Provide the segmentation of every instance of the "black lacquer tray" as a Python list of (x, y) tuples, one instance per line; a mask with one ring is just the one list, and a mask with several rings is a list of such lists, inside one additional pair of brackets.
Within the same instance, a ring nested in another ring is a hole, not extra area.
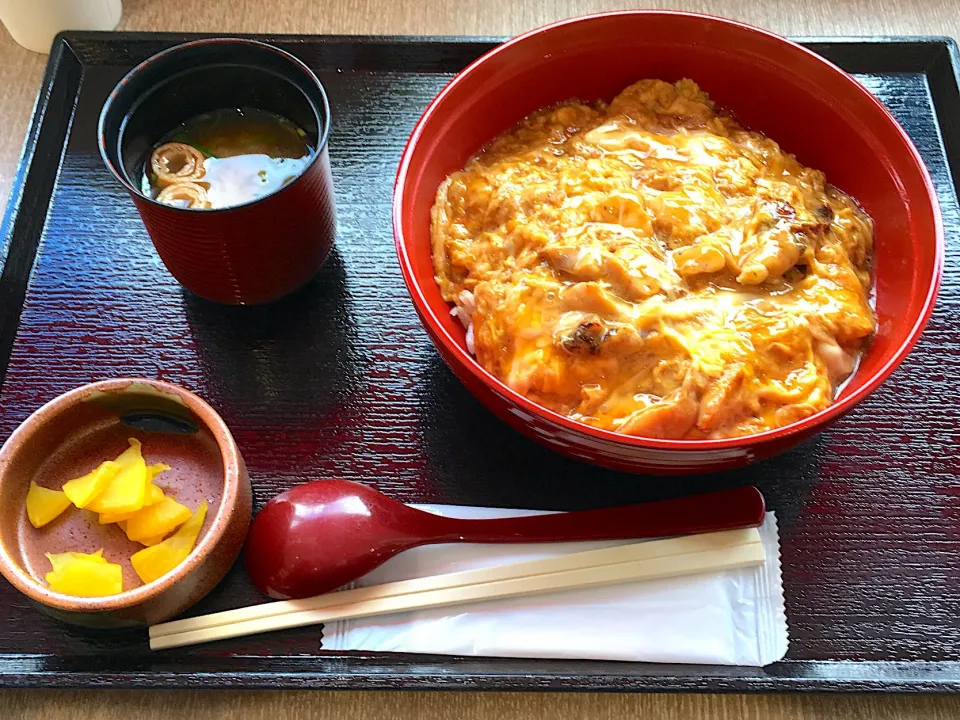
[[(317, 629), (289, 631), (171, 652), (150, 653), (143, 632), (106, 633), (63, 626), (39, 613), (6, 583), (0, 584), (0, 686), (165, 687), (276, 687), (465, 689), (792, 691), (960, 691), (960, 216), (953, 182), (960, 168), (960, 105), (957, 46), (947, 39), (835, 39), (804, 42), (854, 74), (896, 114), (918, 146), (935, 179), (947, 229), (947, 268), (938, 308), (917, 349), (881, 390), (833, 428), (794, 451), (739, 472), (702, 477), (664, 479), (603, 471), (562, 458), (514, 433), (480, 406), (445, 368), (416, 319), (395, 260), (390, 224), (390, 196), (398, 155), (420, 111), (453, 74), (495, 44), (497, 40), (289, 36), (266, 38), (299, 56), (316, 70), (329, 91), (335, 123), (330, 145), (340, 225), (334, 253), (317, 278), (299, 294), (266, 309), (215, 306), (185, 293), (163, 269), (129, 200), (101, 163), (95, 140), (96, 119), (106, 94), (129, 67), (186, 36), (67, 33), (55, 44), (0, 235), (0, 440), (41, 403), (93, 379), (135, 375), (164, 378), (197, 391), (219, 409), (236, 436), (251, 472), (258, 506), (293, 483), (335, 476), (371, 483), (402, 501), (555, 509), (576, 509), (635, 502), (748, 483), (758, 485), (780, 518), (786, 601), (792, 639), (788, 659), (764, 669), (324, 652)], [(256, 596), (239, 566), (194, 612), (208, 612), (251, 603)], [(575, 628), (556, 628), (577, 641)]]

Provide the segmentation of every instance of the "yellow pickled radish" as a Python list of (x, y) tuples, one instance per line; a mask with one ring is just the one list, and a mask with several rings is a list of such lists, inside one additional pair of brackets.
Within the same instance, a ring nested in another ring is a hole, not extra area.
[(98, 524), (103, 525), (114, 523), (120, 523), (125, 521), (138, 512), (139, 511), (129, 511), (131, 512), (117, 513), (100, 513), (98, 516)]
[(147, 485), (143, 507), (146, 507), (160, 502), (164, 496), (163, 490), (152, 482), (158, 475), (167, 470), (171, 470), (170, 466), (163, 463), (157, 463), (147, 467)]
[[(153, 484), (152, 480), (161, 473), (172, 468), (164, 463), (157, 463), (146, 467), (146, 475), (147, 485), (144, 498), (143, 507), (147, 507), (158, 503), (164, 499), (164, 491), (159, 487)], [(137, 511), (132, 511), (127, 513), (120, 513), (122, 521), (127, 519)], [(100, 523), (103, 524), (107, 522), (117, 522), (117, 520), (109, 520), (105, 521), (101, 519)]]
[(135, 541), (160, 535), (166, 535), (190, 519), (191, 515), (190, 509), (170, 497), (164, 497), (159, 503), (142, 509), (127, 519), (126, 528), (126, 533), (129, 539)]
[(67, 565), (74, 560), (86, 560), (99, 563), (105, 563), (109, 562), (103, 556), (103, 548), (91, 554), (70, 551), (56, 554), (46, 553), (46, 556), (53, 566), (53, 573), (59, 572)]
[(130, 447), (115, 460), (122, 468), (106, 487), (86, 508), (98, 513), (119, 513), (135, 511), (143, 507), (147, 484), (147, 471), (145, 462), (141, 454), (141, 443), (135, 439), (129, 438)]
[(156, 580), (172, 570), (189, 556), (197, 540), (207, 512), (207, 504), (204, 500), (194, 513), (172, 536), (157, 544), (143, 549), (132, 555), (131, 563), (141, 580), (146, 583)]
[[(133, 511), (117, 513), (109, 512), (99, 514), (98, 519), (99, 524), (102, 525), (121, 522), (127, 520), (140, 510)], [(146, 492), (142, 509), (156, 504), (164, 499), (164, 493), (160, 488), (149, 482)], [(147, 471), (148, 477), (152, 466), (148, 466)]]
[(155, 504), (161, 501), (164, 497), (163, 491), (157, 486), (151, 483), (150, 483), (145, 494), (144, 507), (147, 507)]
[(121, 470), (121, 466), (116, 461), (105, 461), (98, 467), (86, 475), (69, 481), (62, 486), (63, 491), (74, 505), (79, 508), (84, 508), (104, 491), (109, 483), (114, 479)]
[(70, 500), (64, 492), (41, 487), (36, 482), (31, 481), (26, 500), (26, 508), (29, 521), (36, 528), (40, 528), (55, 519), (67, 509), (71, 504)]
[[(98, 517), (98, 522), (102, 525), (121, 522), (127, 520), (139, 511), (132, 511), (121, 513), (101, 513)], [(145, 495), (144, 504), (142, 509), (156, 504), (163, 500), (165, 496), (162, 490), (157, 486), (149, 483)], [(150, 468), (155, 466), (148, 466), (147, 470), (149, 476)]]
[(68, 595), (88, 597), (112, 595), (122, 592), (122, 569), (120, 565), (107, 562), (101, 551), (92, 555), (71, 552), (54, 555), (46, 554), (54, 570), (46, 574), (45, 579), (52, 590)]
[(162, 535), (153, 536), (148, 538), (144, 538), (137, 541), (139, 543), (145, 546), (151, 546), (156, 545), (165, 540), (166, 534), (160, 534)]
[(101, 563), (108, 563), (107, 559), (103, 555), (103, 549), (96, 551), (98, 552), (87, 554), (88, 553), (72, 552), (65, 553), (76, 559), (83, 559)]
[(163, 472), (171, 469), (171, 467), (164, 463), (156, 463), (147, 467), (147, 480), (152, 481), (156, 477)]

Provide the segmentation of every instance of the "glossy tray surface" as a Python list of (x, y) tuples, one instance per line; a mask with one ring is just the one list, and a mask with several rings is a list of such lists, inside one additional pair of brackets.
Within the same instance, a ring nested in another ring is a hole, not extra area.
[[(94, 379), (136, 375), (168, 379), (200, 394), (222, 413), (242, 449), (253, 480), (257, 506), (295, 483), (331, 476), (366, 482), (403, 501), (552, 509), (579, 509), (631, 503), (748, 483), (758, 485), (781, 520), (784, 582), (792, 645), (786, 660), (764, 669), (324, 652), (318, 629), (290, 631), (155, 654), (146, 649), (145, 632), (100, 633), (63, 626), (36, 611), (6, 583), (0, 584), (0, 686), (257, 687), (771, 691), (960, 690), (960, 237), (954, 177), (960, 170), (960, 106), (955, 45), (942, 38), (804, 41), (855, 75), (891, 109), (913, 138), (935, 179), (947, 231), (947, 264), (938, 307), (916, 350), (880, 391), (828, 431), (788, 454), (735, 473), (668, 479), (613, 473), (569, 461), (519, 436), (483, 409), (443, 365), (417, 320), (396, 263), (390, 226), (390, 196), (399, 153), (419, 113), (452, 75), (495, 44), (497, 40), (291, 36), (264, 38), (296, 54), (315, 69), (330, 94), (334, 126), (330, 142), (339, 225), (334, 254), (310, 286), (279, 304), (263, 308), (220, 307), (189, 295), (165, 272), (129, 199), (103, 166), (96, 147), (95, 126), (102, 102), (117, 80), (139, 60), (188, 38), (180, 35), (67, 33), (55, 45), (0, 235), (0, 440), (44, 401)], [(240, 606), (258, 599), (238, 566), (195, 613)]]

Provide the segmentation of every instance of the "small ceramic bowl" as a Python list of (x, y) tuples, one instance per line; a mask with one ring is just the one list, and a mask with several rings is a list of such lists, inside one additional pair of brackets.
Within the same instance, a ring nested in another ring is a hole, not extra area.
[[(141, 379), (114, 379), (86, 385), (58, 397), (35, 412), (13, 433), (0, 450), (0, 573), (41, 609), (65, 622), (93, 627), (118, 627), (163, 622), (193, 605), (213, 589), (229, 570), (241, 550), (252, 516), (252, 494), (248, 474), (234, 439), (219, 415), (198, 396), (168, 383)], [(140, 440), (146, 464), (162, 462), (172, 467), (154, 482), (192, 510), (204, 499), (210, 507), (193, 552), (175, 570), (149, 584), (141, 584), (128, 558), (143, 546), (129, 540), (116, 524), (101, 526), (95, 513), (70, 507), (54, 521), (38, 529), (29, 524), (24, 504), (31, 481), (58, 490), (66, 481), (82, 475), (126, 449), (128, 437)], [(105, 557), (123, 567), (123, 593), (101, 597), (75, 597), (51, 591), (43, 578), (51, 568), (44, 554), (69, 551), (94, 552), (103, 548)]]

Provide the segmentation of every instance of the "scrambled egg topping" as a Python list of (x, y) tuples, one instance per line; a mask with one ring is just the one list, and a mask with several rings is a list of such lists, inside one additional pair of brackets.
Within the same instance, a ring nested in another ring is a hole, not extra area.
[(656, 438), (693, 439), (741, 436), (789, 424), (831, 405), (838, 385), (853, 371), (863, 343), (876, 327), (869, 299), (873, 223), (852, 198), (827, 183), (822, 172), (805, 167), (768, 137), (746, 130), (720, 110), (693, 81), (643, 80), (627, 88), (608, 105), (570, 103), (537, 112), (487, 147), (440, 185), (432, 213), (433, 260), (439, 289), (468, 329), (467, 342), (482, 366), (527, 398), (580, 422), (622, 433)]

